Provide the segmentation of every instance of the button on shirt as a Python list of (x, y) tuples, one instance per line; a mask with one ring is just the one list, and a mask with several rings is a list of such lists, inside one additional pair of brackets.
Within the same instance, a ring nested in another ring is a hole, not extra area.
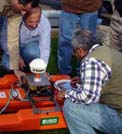
[(92, 57), (89, 58), (88, 55), (93, 52), (95, 48), (99, 46), (100, 45), (95, 45), (90, 49), (89, 53), (81, 63), (80, 71), (80, 75), (81, 83), (80, 87), (76, 88), (72, 88), (72, 90), (67, 90), (65, 96), (66, 98), (70, 98), (73, 102), (79, 103), (86, 104), (92, 103), (99, 102), (100, 97), (102, 88), (110, 78), (112, 74), (111, 69), (109, 66), (102, 61), (96, 59)]
[(40, 57), (42, 59), (48, 64), (49, 57), (50, 53), (50, 39), (51, 27), (49, 22), (47, 18), (43, 15), (41, 15), (40, 21), (37, 27), (33, 30), (28, 29), (25, 25), (24, 22), (21, 24), (20, 33), (20, 43), (21, 41), (20, 45), (25, 44), (25, 45), (28, 44), (30, 43), (28, 42), (39, 41)]

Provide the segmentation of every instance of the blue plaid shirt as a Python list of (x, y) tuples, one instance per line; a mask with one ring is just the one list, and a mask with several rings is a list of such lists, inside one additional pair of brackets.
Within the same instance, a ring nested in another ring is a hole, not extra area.
[[(99, 60), (92, 57), (89, 58), (87, 55), (84, 60), (81, 62), (80, 73), (81, 84), (82, 83), (78, 88), (72, 88), (72, 90), (67, 90), (66, 93), (65, 97), (68, 98), (69, 98), (74, 102), (85, 104), (93, 103), (98, 102), (99, 102), (100, 97), (102, 88), (110, 78), (112, 74), (111, 69), (109, 66), (102, 61)], [(89, 53), (93, 53), (92, 52), (95, 48), (99, 46), (100, 45), (95, 45), (90, 49)]]

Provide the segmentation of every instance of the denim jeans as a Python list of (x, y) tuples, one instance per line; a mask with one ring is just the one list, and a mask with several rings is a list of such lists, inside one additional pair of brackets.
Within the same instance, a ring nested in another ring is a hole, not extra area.
[(95, 12), (84, 14), (76, 14), (70, 13), (63, 11), (62, 11), (60, 19), (59, 30), (59, 37), (58, 54), (58, 66), (60, 73), (64, 74), (68, 74), (71, 73), (72, 69), (71, 65), (72, 55), (72, 47), (71, 42), (74, 31), (77, 26), (78, 22), (80, 26), (80, 27), (84, 29), (88, 29), (92, 31), (95, 35), (96, 33), (97, 20), (97, 16), (98, 12), (97, 11)]
[(38, 41), (34, 41), (32, 42), (27, 44), (25, 43), (21, 44), (20, 50), (20, 54), (22, 58), (23, 58), (26, 65), (30, 65), (29, 64), (33, 59), (40, 58), (40, 54), (39, 43)]
[[(27, 43), (29, 44), (23, 43), (21, 45), (20, 50), (20, 54), (24, 61), (27, 66), (28, 66), (31, 61), (36, 58), (39, 58), (40, 56), (39, 44), (38, 41), (33, 41), (35, 42)], [(9, 56), (6, 54), (4, 54), (2, 58), (2, 60), (1, 65), (5, 67), (7, 69), (9, 69), (10, 68), (9, 63)]]
[(10, 66), (9, 62), (9, 58), (8, 54), (4, 54), (2, 57), (2, 59), (0, 65), (9, 70)]
[(4, 22), (5, 18), (4, 16), (0, 16), (0, 31), (1, 33), (2, 26)]
[(98, 103), (88, 104), (89, 105), (82, 104), (78, 104), (74, 102), (73, 103), (70, 99), (66, 99), (65, 101), (63, 111), (64, 109), (64, 115), (69, 129), (71, 134), (96, 134), (96, 131), (94, 130), (99, 130), (99, 131), (104, 133), (105, 134), (122, 134), (122, 113), (118, 114), (119, 113), (115, 110), (103, 104)]
[(2, 48), (1, 41), (1, 34), (2, 26), (4, 22), (5, 18), (4, 16), (0, 16), (0, 50)]

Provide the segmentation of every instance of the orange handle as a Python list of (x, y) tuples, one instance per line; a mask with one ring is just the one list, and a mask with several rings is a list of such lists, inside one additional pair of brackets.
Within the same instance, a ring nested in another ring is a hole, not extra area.
[(35, 78), (38, 79), (40, 79), (41, 75), (39, 74), (35, 74)]

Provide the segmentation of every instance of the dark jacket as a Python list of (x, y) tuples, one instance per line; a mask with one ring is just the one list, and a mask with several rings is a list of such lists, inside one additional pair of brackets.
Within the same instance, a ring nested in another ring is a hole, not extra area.
[(93, 12), (97, 10), (101, 7), (103, 0), (62, 0), (62, 9), (67, 12), (76, 13), (86, 13)]

